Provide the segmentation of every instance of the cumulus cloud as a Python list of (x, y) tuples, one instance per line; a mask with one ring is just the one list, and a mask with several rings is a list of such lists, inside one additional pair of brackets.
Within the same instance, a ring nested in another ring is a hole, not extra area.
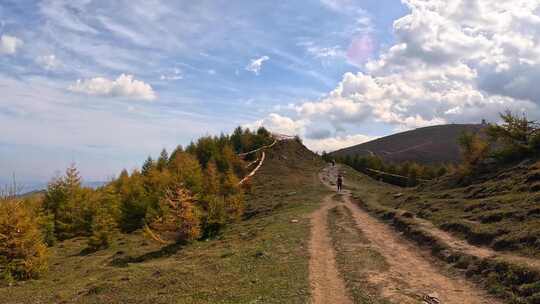
[(304, 133), (304, 128), (309, 122), (305, 120), (294, 120), (288, 117), (282, 116), (275, 113), (270, 113), (266, 118), (262, 119), (250, 124), (244, 126), (251, 129), (256, 129), (263, 126), (273, 132), (288, 135), (295, 135)]
[[(289, 124), (293, 125), (296, 121), (309, 122), (318, 125), (322, 122), (329, 123), (342, 132), (347, 124), (355, 126), (375, 122), (393, 126), (396, 131), (431, 125), (455, 122), (479, 122), (483, 118), (493, 121), (498, 120), (498, 113), (507, 109), (526, 113), (534, 119), (540, 115), (540, 87), (535, 82), (540, 76), (540, 1), (520, 0), (511, 1), (471, 0), (404, 0), (411, 13), (393, 22), (396, 44), (381, 52), (378, 58), (368, 58), (374, 43), (364, 36), (352, 42), (347, 54), (350, 59), (361, 62), (366, 61), (361, 72), (345, 74), (336, 88), (320, 100), (301, 103), (296, 105)], [(339, 8), (348, 1), (323, 1), (331, 8)], [(303, 129), (308, 130), (313, 126), (303, 123)], [(332, 142), (347, 142), (333, 139)]]
[(260, 72), (263, 64), (266, 61), (270, 59), (268, 56), (263, 56), (261, 57), (256, 59), (252, 59), (245, 69), (248, 71), (252, 72), (256, 75), (259, 75)]
[[(540, 101), (540, 87), (533, 82), (540, 74), (540, 19), (540, 2), (523, 0), (502, 3), (485, 0), (466, 1), (454, 0), (406, 0), (411, 13), (393, 23), (397, 42), (377, 58), (368, 61), (363, 72), (345, 74), (336, 88), (321, 100), (303, 103), (296, 107), (299, 119), (308, 119), (324, 117), (332, 122), (361, 123), (368, 119), (395, 125), (399, 130), (449, 122), (465, 122), (478, 121), (482, 118), (497, 119), (497, 114), (507, 108), (537, 114)], [(351, 48), (349, 54), (363, 59), (369, 52), (369, 41), (361, 41)]]
[(4, 34), (0, 36), (0, 54), (9, 55), (14, 55), (17, 51), (17, 49), (21, 47), (23, 45), (23, 41), (20, 39), (16, 37), (5, 34)]
[(121, 74), (117, 79), (111, 80), (106, 78), (98, 77), (83, 80), (79, 79), (76, 83), (70, 86), (69, 89), (74, 92), (98, 96), (122, 97), (132, 99), (137, 99), (150, 101), (156, 99), (156, 94), (150, 85), (142, 81), (134, 79), (133, 75)]
[(328, 152), (337, 150), (343, 148), (352, 146), (373, 140), (376, 138), (364, 135), (358, 134), (356, 135), (347, 135), (332, 137), (321, 139), (305, 139), (304, 142), (309, 148), (317, 152), (321, 152), (326, 151)]
[(61, 63), (59, 59), (53, 54), (48, 54), (50, 55), (43, 55), (36, 58), (36, 63), (46, 70), (55, 70), (61, 66)]

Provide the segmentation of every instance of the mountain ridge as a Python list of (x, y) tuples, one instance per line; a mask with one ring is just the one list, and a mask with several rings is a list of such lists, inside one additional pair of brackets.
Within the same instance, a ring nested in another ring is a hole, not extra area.
[(400, 162), (411, 161), (423, 164), (452, 163), (458, 163), (461, 159), (459, 148), (457, 141), (460, 135), (464, 132), (471, 132), (476, 133), (482, 130), (486, 125), (484, 124), (448, 124), (425, 127), (398, 133), (376, 139), (368, 142), (334, 151), (328, 154), (334, 157), (356, 156), (357, 155), (364, 156), (375, 155), (384, 159), (385, 161), (398, 163)]

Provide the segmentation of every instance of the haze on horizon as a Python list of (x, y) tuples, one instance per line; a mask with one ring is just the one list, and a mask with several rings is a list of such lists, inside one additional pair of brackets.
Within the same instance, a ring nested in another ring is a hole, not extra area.
[(0, 184), (8, 180), (14, 171), (21, 181), (45, 181), (74, 161), (86, 180), (105, 180), (126, 168), (137, 168), (148, 155), (157, 155), (163, 147), (170, 150), (179, 144), (185, 145), (202, 135), (229, 132), (239, 125), (253, 128), (262, 125), (275, 132), (300, 135), (309, 148), (317, 151), (338, 149), (399, 131), (435, 124), (497, 121), (498, 113), (507, 109), (526, 113), (531, 118), (539, 118), (540, 87), (534, 83), (540, 77), (540, 0), (493, 1), (489, 0), (390, 0), (233, 1), (139, 1), (67, 0), (25, 1), (8, 0), (0, 4)]

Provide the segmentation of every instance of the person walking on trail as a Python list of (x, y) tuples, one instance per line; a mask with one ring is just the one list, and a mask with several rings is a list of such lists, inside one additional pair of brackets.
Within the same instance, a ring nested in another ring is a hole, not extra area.
[(337, 190), (339, 193), (342, 189), (343, 181), (343, 176), (340, 174), (338, 174), (337, 181)]

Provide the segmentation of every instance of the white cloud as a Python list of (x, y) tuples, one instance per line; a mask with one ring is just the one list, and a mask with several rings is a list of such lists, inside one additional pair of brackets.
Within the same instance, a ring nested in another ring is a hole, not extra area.
[(304, 144), (309, 148), (314, 151), (320, 152), (325, 151), (329, 152), (363, 143), (374, 139), (376, 138), (360, 134), (354, 135), (348, 135), (332, 137), (321, 139), (304, 139)]
[(71, 91), (84, 94), (100, 96), (123, 97), (131, 99), (137, 99), (150, 101), (157, 98), (155, 92), (149, 84), (139, 80), (135, 80), (132, 75), (121, 74), (117, 79), (112, 80), (105, 78), (99, 77), (83, 80), (77, 80), (77, 82), (69, 87)]
[(287, 135), (295, 135), (300, 134), (304, 132), (304, 127), (308, 124), (308, 120), (294, 120), (288, 117), (282, 116), (275, 113), (271, 113), (265, 118), (244, 126), (251, 129), (256, 129), (263, 126), (272, 132), (279, 133)]
[(326, 47), (322, 47), (314, 45), (309, 45), (311, 46), (307, 46), (306, 51), (310, 54), (315, 58), (322, 59), (326, 59), (345, 58), (346, 54), (346, 53), (340, 46)]
[(177, 80), (181, 80), (183, 79), (183, 75), (181, 70), (177, 68), (173, 68), (175, 69), (172, 69), (171, 73), (162, 74), (160, 77), (161, 80), (173, 81)]
[(248, 71), (252, 72), (257, 75), (259, 75), (261, 69), (264, 62), (270, 59), (268, 56), (263, 56), (261, 57), (256, 59), (252, 59), (245, 69)]
[[(326, 120), (339, 129), (345, 124), (358, 125), (369, 120), (391, 125), (400, 130), (452, 122), (479, 122), (481, 118), (496, 120), (499, 113), (507, 108), (518, 111), (525, 111), (533, 116), (539, 114), (540, 88), (534, 81), (540, 77), (540, 5), (540, 1), (519, 0), (510, 2), (495, 2), (488, 0), (462, 1), (455, 0), (406, 0), (411, 12), (394, 23), (396, 43), (376, 59), (368, 60), (363, 73), (346, 73), (337, 87), (324, 98), (318, 101), (305, 102), (296, 106), (296, 120)], [(327, 1), (331, 7), (341, 1)]]
[(55, 70), (61, 66), (61, 63), (59, 59), (53, 54), (48, 54), (50, 55), (43, 55), (36, 58), (36, 63), (46, 70)]
[(355, 0), (321, 0), (321, 3), (326, 7), (332, 10), (340, 13), (349, 14), (356, 14), (360, 11), (364, 11), (360, 6), (359, 2)]
[(0, 37), (0, 54), (10, 55), (14, 55), (16, 53), (18, 48), (19, 48), (23, 45), (23, 41), (20, 39), (16, 37), (4, 34)]

